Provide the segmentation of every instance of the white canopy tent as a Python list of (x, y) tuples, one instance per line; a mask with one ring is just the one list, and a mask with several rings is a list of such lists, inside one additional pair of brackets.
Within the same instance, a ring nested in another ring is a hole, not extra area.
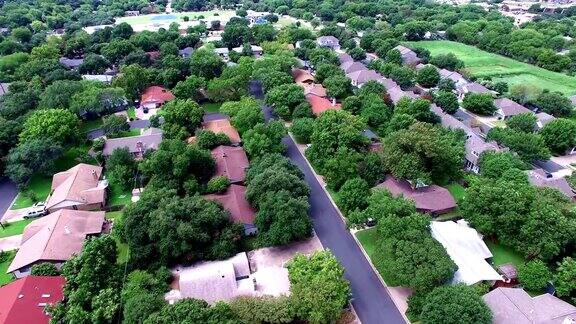
[(436, 240), (442, 244), (451, 258), (458, 267), (453, 279), (453, 283), (463, 283), (471, 285), (481, 281), (487, 281), (504, 280), (496, 271), (485, 259), (491, 258), (492, 254), (481, 238), (477, 231), (469, 226), (466, 221), (461, 220), (457, 222), (448, 221), (446, 222), (437, 222), (433, 221), (430, 226), (432, 235)]

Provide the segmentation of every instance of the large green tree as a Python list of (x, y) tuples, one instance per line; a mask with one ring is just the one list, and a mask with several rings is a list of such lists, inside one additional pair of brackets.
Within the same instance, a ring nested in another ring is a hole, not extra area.
[(574, 148), (576, 145), (576, 122), (568, 119), (558, 118), (548, 123), (541, 129), (539, 133), (546, 146), (553, 152), (557, 154), (564, 154), (568, 150)]
[(492, 323), (492, 314), (490, 309), (484, 302), (474, 287), (461, 284), (456, 285), (447, 285), (438, 287), (426, 296), (424, 304), (420, 318), (423, 324), (438, 324), (442, 323), (451, 324), (487, 324)]
[(34, 140), (47, 138), (61, 145), (73, 143), (77, 140), (80, 132), (79, 129), (80, 122), (78, 118), (69, 111), (62, 109), (48, 109), (36, 111), (30, 115), (24, 124), (22, 132), (20, 135), (20, 142), (23, 143)]
[[(172, 134), (166, 134), (166, 137), (171, 138), (180, 138), (179, 134), (183, 134), (186, 137), (194, 133), (201, 123), (204, 111), (197, 103), (189, 99), (185, 100), (177, 99), (167, 103), (162, 107), (163, 113), (162, 115), (164, 119), (163, 129), (171, 130)], [(179, 129), (180, 131), (173, 133), (173, 129)]]

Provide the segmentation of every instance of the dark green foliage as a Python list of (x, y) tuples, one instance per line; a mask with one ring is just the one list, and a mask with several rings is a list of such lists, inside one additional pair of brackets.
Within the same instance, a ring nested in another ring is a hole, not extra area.
[(281, 117), (289, 121), (296, 107), (302, 104), (306, 101), (302, 87), (295, 84), (285, 84), (274, 88), (266, 94), (266, 103), (272, 106), (275, 112)]
[(434, 65), (439, 68), (444, 68), (453, 71), (459, 70), (463, 68), (464, 68), (464, 62), (459, 59), (452, 53), (447, 53), (449, 54), (442, 54), (431, 57), (430, 62), (433, 66)]
[(134, 188), (135, 184), (135, 176), (137, 165), (133, 155), (129, 152), (128, 148), (116, 148), (106, 160), (106, 168), (110, 183), (121, 188), (126, 191)]
[(278, 297), (274, 298), (270, 297), (238, 297), (230, 302), (230, 307), (242, 322), (251, 323), (290, 323), (294, 321), (295, 315), (295, 311), (290, 298), (288, 297)]
[(511, 129), (493, 128), (488, 135), (488, 140), (494, 140), (516, 152), (518, 155), (524, 162), (529, 163), (535, 160), (545, 160), (549, 158), (551, 154), (543, 139), (539, 134), (527, 133)]
[(223, 145), (230, 145), (230, 140), (226, 134), (222, 133), (217, 134), (209, 130), (200, 129), (196, 131), (196, 142), (199, 147), (205, 149), (212, 149), (218, 146)]
[(434, 96), (434, 102), (445, 112), (449, 114), (453, 114), (458, 110), (459, 106), (458, 98), (454, 93), (447, 91), (442, 91), (442, 90), (437, 92)]
[(303, 179), (303, 173), (285, 157), (277, 153), (275, 154), (267, 154), (260, 157), (252, 160), (250, 166), (246, 172), (246, 182), (249, 184), (258, 175), (266, 170), (271, 169), (277, 170), (286, 173), (290, 174), (294, 176), (299, 179)]
[(266, 196), (285, 191), (290, 193), (292, 197), (307, 197), (310, 193), (310, 189), (306, 183), (297, 176), (287, 171), (283, 168), (279, 168), (274, 166), (265, 169), (250, 180), (247, 188), (246, 197), (251, 204), (253, 206), (257, 208), (269, 198)]
[(208, 181), (206, 189), (207, 193), (222, 193), (226, 191), (230, 184), (230, 180), (225, 176), (219, 176), (213, 178)]
[(497, 179), (501, 177), (509, 170), (513, 169), (524, 170), (526, 166), (515, 154), (508, 152), (504, 152), (486, 151), (481, 154), (479, 161), (480, 171), (482, 176), (493, 179)]
[(360, 178), (353, 178), (348, 180), (343, 184), (338, 193), (338, 206), (345, 215), (355, 210), (362, 210), (367, 207), (367, 199), (370, 195), (370, 186), (364, 179)]
[(539, 134), (546, 145), (551, 151), (558, 154), (562, 154), (576, 146), (576, 123), (572, 120), (559, 118), (549, 122), (540, 130)]
[(540, 260), (533, 260), (519, 266), (518, 271), (518, 279), (525, 289), (531, 291), (543, 291), (546, 287), (547, 283), (552, 279), (552, 275), (546, 264)]
[(34, 174), (50, 175), (54, 172), (54, 161), (64, 153), (63, 147), (49, 139), (34, 139), (26, 142), (11, 150), (6, 159), (6, 169), (5, 173), (9, 176), (12, 181), (21, 186), (25, 186)]
[(543, 111), (552, 115), (556, 117), (568, 117), (571, 113), (573, 109), (572, 105), (569, 99), (560, 92), (543, 92), (536, 98), (535, 102)]
[(123, 132), (128, 131), (130, 127), (125, 117), (123, 116), (110, 115), (110, 116), (105, 117), (103, 122), (102, 129), (106, 135), (112, 138), (116, 137)]
[(438, 324), (442, 323), (453, 324), (488, 324), (492, 323), (492, 314), (490, 309), (484, 302), (479, 294), (475, 291), (473, 287), (462, 284), (456, 285), (449, 285), (438, 287), (428, 294), (425, 300), (421, 315), (421, 320), (423, 324)]
[(536, 125), (537, 117), (532, 113), (524, 113), (513, 116), (506, 120), (506, 126), (514, 130), (527, 133), (532, 133), (536, 129)]
[(296, 141), (301, 144), (306, 144), (310, 142), (310, 138), (312, 134), (314, 123), (314, 119), (310, 118), (300, 118), (294, 120), (290, 130)]
[(282, 139), (286, 134), (286, 130), (283, 124), (279, 121), (273, 121), (267, 124), (257, 124), (251, 129), (242, 134), (243, 146), (246, 152), (251, 158), (262, 156), (269, 153), (283, 153), (287, 147), (282, 143)]
[(250, 97), (243, 97), (240, 101), (230, 102), (226, 102), (221, 106), (220, 111), (230, 116), (232, 125), (237, 129), (240, 134), (243, 134), (257, 125), (264, 122), (264, 116), (259, 104), (256, 100)]
[(31, 271), (31, 275), (38, 276), (56, 276), (60, 275), (60, 272), (53, 263), (45, 262), (37, 264), (36, 264), (32, 266)]
[(491, 115), (498, 109), (494, 105), (494, 100), (490, 94), (476, 93), (467, 93), (462, 102), (463, 108), (480, 115)]
[(177, 99), (167, 103), (162, 107), (163, 113), (164, 123), (162, 127), (165, 132), (164, 136), (167, 138), (178, 138), (183, 139), (193, 134), (200, 125), (202, 121), (202, 117), (204, 113), (203, 109), (195, 102), (189, 99), (185, 100)]
[(416, 82), (423, 86), (423, 87), (428, 88), (434, 87), (437, 85), (440, 80), (440, 75), (436, 68), (430, 65), (427, 65), (417, 72)]

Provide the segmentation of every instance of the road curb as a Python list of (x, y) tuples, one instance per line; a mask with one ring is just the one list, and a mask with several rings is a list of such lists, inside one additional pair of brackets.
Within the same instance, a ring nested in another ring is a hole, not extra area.
[[(407, 323), (412, 323), (401, 310), (400, 312), (400, 308), (394, 297), (391, 295), (387, 285), (373, 264), (370, 258), (364, 249), (362, 245), (352, 231), (349, 229), (348, 231), (360, 249), (373, 271), (379, 279), (383, 285), (388, 295), (406, 322)], [(322, 190), (324, 191), (331, 203), (336, 210), (341, 220), (346, 227), (348, 225), (346, 219), (338, 207), (330, 194), (326, 189), (325, 186), (321, 185)], [(317, 178), (319, 177), (315, 170), (306, 157), (304, 152), (300, 151), (298, 144), (290, 132), (287, 133), (295, 143), (297, 148), (301, 153), (304, 158), (304, 160), (310, 168), (314, 176)]]

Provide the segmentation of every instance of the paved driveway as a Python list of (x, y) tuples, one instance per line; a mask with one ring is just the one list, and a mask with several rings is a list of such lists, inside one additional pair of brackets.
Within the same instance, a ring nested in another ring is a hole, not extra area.
[(18, 235), (16, 235), (3, 238), (0, 238), (0, 251), (7, 251), (19, 249), (21, 242), (22, 238), (22, 234)]

